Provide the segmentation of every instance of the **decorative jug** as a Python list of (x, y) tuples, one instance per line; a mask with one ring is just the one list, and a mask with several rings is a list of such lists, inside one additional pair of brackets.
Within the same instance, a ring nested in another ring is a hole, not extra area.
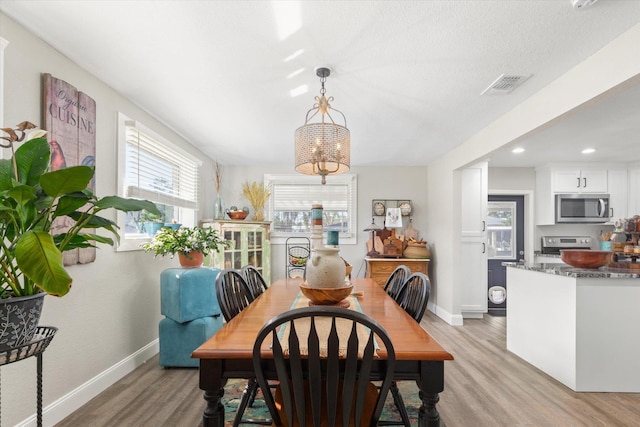
[(307, 262), (306, 271), (306, 281), (309, 287), (316, 288), (336, 288), (345, 286), (346, 266), (344, 260), (340, 257), (338, 248), (316, 248), (311, 250), (311, 256)]

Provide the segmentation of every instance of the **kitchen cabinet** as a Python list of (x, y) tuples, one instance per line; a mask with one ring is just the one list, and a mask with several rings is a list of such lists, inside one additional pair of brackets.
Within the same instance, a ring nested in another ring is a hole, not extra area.
[(608, 174), (606, 169), (554, 169), (552, 172), (552, 184), (553, 192), (558, 193), (607, 193), (607, 182)]
[(213, 227), (226, 240), (231, 241), (231, 246), (212, 253), (206, 263), (209, 266), (221, 269), (240, 269), (246, 265), (251, 264), (261, 273), (267, 283), (270, 284), (270, 240), (269, 236), (270, 222), (223, 220), (202, 220), (201, 227)]
[(628, 216), (640, 214), (640, 165), (635, 167), (629, 168), (628, 173)]
[(388, 278), (393, 271), (400, 265), (405, 265), (413, 273), (420, 272), (428, 275), (428, 267), (429, 259), (387, 258), (378, 258), (366, 257), (365, 259), (367, 263), (367, 277), (371, 278), (381, 286), (385, 285)]
[(607, 224), (613, 225), (616, 218), (625, 218), (631, 215), (628, 206), (628, 199), (630, 194), (628, 192), (628, 176), (627, 169), (610, 169), (608, 172), (608, 190), (607, 192), (610, 196), (609, 202), (610, 210), (610, 220)]
[(456, 280), (461, 290), (461, 313), (464, 318), (481, 318), (488, 308), (487, 290), (488, 272), (486, 244), (486, 220), (488, 201), (488, 167), (487, 162), (481, 162), (460, 171), (461, 209), (460, 259), (465, 260), (464, 268), (459, 269)]
[(611, 195), (610, 207), (614, 209), (614, 217), (625, 216), (628, 210), (627, 199), (629, 195), (626, 175), (627, 169), (615, 164), (611, 164), (604, 168), (590, 168), (582, 165), (570, 166), (548, 166), (536, 168), (536, 192), (535, 219), (536, 225), (555, 225), (555, 194), (562, 193), (599, 193)]

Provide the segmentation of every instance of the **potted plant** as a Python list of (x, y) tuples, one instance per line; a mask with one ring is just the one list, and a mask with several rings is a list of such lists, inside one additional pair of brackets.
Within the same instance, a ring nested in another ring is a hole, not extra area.
[[(96, 172), (91, 166), (74, 166), (50, 171), (50, 146), (42, 131), (29, 122), (22, 122), (15, 129), (7, 128), (1, 129), (6, 135), (0, 137), (7, 142), (0, 145), (11, 150), (13, 158), (0, 160), (0, 351), (24, 344), (31, 339), (37, 327), (45, 294), (62, 297), (69, 292), (72, 280), (64, 266), (62, 252), (78, 248), (95, 247), (97, 243), (113, 245), (114, 241), (111, 237), (99, 235), (95, 231), (102, 229), (109, 231), (114, 238), (119, 239), (116, 223), (98, 215), (102, 211), (113, 208), (124, 212), (146, 210), (152, 213), (160, 213), (155, 205), (149, 201), (122, 198), (117, 196), (98, 197), (87, 187)], [(68, 217), (69, 230), (51, 235), (53, 220), (64, 216)], [(24, 140), (27, 135), (26, 141), (16, 150), (16, 145)]]
[(140, 214), (140, 219), (142, 223), (144, 231), (150, 236), (154, 236), (157, 232), (164, 224), (164, 220), (162, 214), (158, 214), (144, 210)]
[(217, 251), (222, 247), (229, 246), (230, 243), (222, 238), (215, 229), (209, 227), (205, 228), (199, 227), (182, 227), (175, 229), (168, 227), (163, 227), (156, 234), (150, 242), (143, 243), (141, 246), (146, 252), (153, 252), (155, 256), (161, 256), (170, 255), (172, 258), (177, 252), (180, 262), (183, 267), (198, 267), (202, 265), (205, 256), (213, 251)]

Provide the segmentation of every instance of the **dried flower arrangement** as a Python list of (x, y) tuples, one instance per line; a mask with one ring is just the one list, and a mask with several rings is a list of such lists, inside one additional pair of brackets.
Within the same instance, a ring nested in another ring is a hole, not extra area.
[(250, 184), (246, 181), (242, 186), (243, 195), (251, 204), (254, 210), (253, 220), (258, 221), (264, 221), (264, 214), (263, 209), (266, 202), (271, 194), (271, 187), (262, 183), (254, 182)]

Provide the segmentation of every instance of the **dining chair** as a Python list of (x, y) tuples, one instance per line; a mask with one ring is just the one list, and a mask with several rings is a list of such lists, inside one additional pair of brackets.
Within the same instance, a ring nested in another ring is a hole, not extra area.
[[(219, 273), (215, 284), (218, 301), (223, 315), (226, 321), (229, 322), (255, 299), (247, 283), (240, 272), (233, 269), (225, 269)], [(258, 388), (256, 377), (249, 379), (241, 398), (233, 422), (233, 426), (236, 427), (242, 423), (250, 424), (271, 425), (272, 419), (244, 419), (242, 418), (247, 407), (252, 403)]]
[(241, 274), (244, 278), (254, 299), (263, 293), (268, 287), (262, 275), (259, 270), (252, 265), (248, 264), (241, 269)]
[[(275, 425), (282, 425), (285, 419), (287, 426), (317, 426), (324, 425), (335, 426), (338, 418), (344, 425), (377, 425), (393, 378), (395, 366), (395, 353), (391, 339), (386, 332), (376, 321), (357, 311), (328, 306), (312, 306), (286, 311), (268, 321), (259, 332), (253, 347), (253, 362), (256, 376)], [(379, 389), (370, 383), (373, 362), (386, 364), (385, 374)], [(269, 386), (265, 371), (272, 368), (268, 364), (273, 362), (279, 386), (273, 395)], [(376, 351), (381, 344), (387, 353), (385, 359), (378, 359)]]
[(398, 297), (400, 306), (412, 317), (419, 323), (424, 315), (430, 294), (430, 289), (431, 287), (429, 278), (424, 273), (416, 272), (409, 276), (406, 280)]
[[(397, 286), (398, 292), (395, 299), (404, 310), (419, 323), (424, 315), (430, 292), (430, 282), (427, 276), (422, 273), (415, 273), (408, 276), (400, 286)], [(400, 392), (396, 382), (393, 381), (390, 389), (396, 408), (401, 416), (401, 421), (389, 420), (380, 420), (379, 426), (398, 425), (410, 426), (410, 420)]]
[(400, 293), (402, 289), (402, 286), (411, 273), (408, 267), (404, 265), (399, 265), (391, 274), (387, 280), (385, 284), (384, 289), (393, 299), (399, 302), (397, 298)]

